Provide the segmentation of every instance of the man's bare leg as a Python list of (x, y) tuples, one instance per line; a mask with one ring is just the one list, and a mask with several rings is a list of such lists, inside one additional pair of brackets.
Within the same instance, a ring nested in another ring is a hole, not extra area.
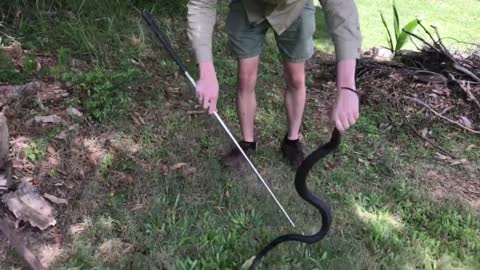
[(285, 105), (287, 110), (288, 130), (288, 140), (296, 140), (298, 139), (304, 111), (306, 99), (305, 72), (305, 65), (303, 62), (299, 63), (290, 63), (286, 62), (284, 65), (284, 73), (286, 82), (285, 97)]
[(247, 142), (255, 142), (254, 126), (256, 109), (256, 95), (255, 90), (259, 60), (259, 56), (250, 58), (240, 59), (238, 63), (238, 71), (237, 94), (237, 112), (240, 120), (240, 124), (243, 140)]

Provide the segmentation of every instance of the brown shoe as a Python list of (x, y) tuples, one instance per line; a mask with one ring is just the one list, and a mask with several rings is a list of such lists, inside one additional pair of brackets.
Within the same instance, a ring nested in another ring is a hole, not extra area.
[(295, 170), (299, 167), (305, 158), (306, 157), (304, 144), (299, 140), (301, 139), (293, 140), (289, 140), (287, 134), (281, 144), (281, 149), (283, 156), (287, 159), (291, 166), (293, 166)]
[[(224, 165), (224, 166), (232, 168), (237, 168), (245, 161), (246, 161), (244, 157), (238, 148), (235, 145), (235, 147), (222, 157), (222, 161)], [(250, 142), (240, 141), (239, 144), (247, 156), (247, 157), (251, 158), (254, 154), (256, 149), (256, 142)]]

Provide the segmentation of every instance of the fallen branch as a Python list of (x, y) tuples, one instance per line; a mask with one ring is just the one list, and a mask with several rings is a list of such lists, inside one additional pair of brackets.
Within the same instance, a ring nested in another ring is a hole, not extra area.
[[(442, 41), (442, 40), (438, 31), (437, 27), (433, 25), (431, 25), (431, 28), (433, 28), (436, 34), (438, 40), (436, 41), (433, 39), (432, 39), (442, 50), (452, 61), (456, 62), (455, 58), (453, 56), (447, 48)], [(424, 28), (429, 34), (430, 36), (430, 33)]]
[(467, 94), (468, 98), (472, 100), (475, 105), (476, 105), (479, 110), (480, 108), (480, 103), (471, 92), (469, 89), (470, 89), (470, 82), (467, 82), (468, 87), (465, 87), (462, 83), (458, 82), (458, 84), (463, 91)]
[(433, 36), (420, 21), (419, 23), (420, 27), (423, 29), (430, 38), (432, 40), (433, 44), (430, 43), (418, 35), (408, 31), (404, 30), (407, 34), (421, 41), (428, 47), (432, 49), (438, 53), (444, 56), (450, 60), (450, 64), (454, 67), (453, 68), (470, 77), (476, 81), (480, 83), (480, 78), (474, 73), (459, 63), (444, 44), (436, 26), (431, 25), (431, 28), (434, 30), (437, 37), (437, 41)]
[(463, 125), (457, 121), (455, 121), (444, 116), (436, 111), (428, 105), (422, 101), (416, 98), (414, 98), (407, 96), (403, 96), (404, 99), (406, 99), (414, 101), (414, 102), (423, 106), (437, 116), (443, 119), (448, 122), (458, 126), (465, 130), (475, 134), (480, 134), (480, 131), (474, 130)]
[(459, 71), (460, 71), (469, 76), (478, 82), (480, 82), (480, 78), (477, 76), (472, 72), (459, 64), (455, 62), (453, 65), (453, 67)]
[(422, 135), (418, 130), (413, 127), (414, 126), (408, 123), (404, 123), (412, 129), (415, 135), (416, 135), (427, 142), (428, 143), (442, 152), (455, 159), (456, 159), (451, 153), (440, 146), (431, 140), (423, 136)]
[(432, 49), (438, 52), (438, 53), (442, 53), (442, 51), (437, 48), (426, 41), (426, 40), (419, 36), (415, 34), (404, 29), (403, 30), (403, 31), (419, 40), (426, 45)]
[(18, 237), (15, 233), (8, 225), (5, 220), (0, 220), (0, 231), (6, 236), (10, 243), (15, 249), (25, 260), (30, 266), (34, 270), (47, 270), (47, 267), (43, 266), (36, 256), (30, 251), (23, 240)]

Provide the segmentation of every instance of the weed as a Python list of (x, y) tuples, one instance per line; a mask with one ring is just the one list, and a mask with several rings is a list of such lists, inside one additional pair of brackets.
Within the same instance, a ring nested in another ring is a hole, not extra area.
[(70, 52), (71, 51), (67, 48), (61, 47), (58, 52), (56, 66), (52, 69), (51, 73), (53, 76), (58, 78), (62, 74), (66, 72), (70, 66), (72, 59)]
[(47, 145), (45, 141), (39, 140), (40, 141), (35, 141), (31, 142), (29, 146), (23, 150), (26, 156), (32, 161), (37, 161), (44, 158), (46, 156), (46, 152), (45, 152)]
[(3, 53), (0, 53), (0, 83), (4, 83), (17, 84), (21, 83), (24, 79), (24, 75), (19, 72), (15, 67), (12, 62), (8, 59), (6, 57)]
[(145, 127), (144, 127), (142, 131), (142, 142), (145, 144), (149, 145), (153, 143), (155, 139), (154, 140), (153, 128), (149, 126)]
[(63, 74), (62, 79), (71, 81), (79, 92), (79, 96), (84, 98), (85, 107), (89, 116), (95, 120), (104, 121), (121, 116), (125, 113), (129, 100), (127, 92), (131, 86), (140, 76), (139, 70), (135, 68), (129, 68), (123, 71), (109, 71), (97, 68), (93, 70), (85, 73), (81, 72), (75, 73), (71, 72)]
[(111, 154), (107, 154), (100, 162), (100, 168), (99, 170), (101, 174), (105, 177), (109, 174), (111, 168), (114, 161), (113, 162), (113, 157)]
[(134, 171), (135, 165), (134, 161), (126, 157), (123, 157), (123, 156), (114, 160), (112, 164), (111, 165), (111, 169), (121, 171), (130, 173)]
[(30, 75), (36, 71), (37, 65), (36, 57), (32, 55), (27, 55), (24, 57), (23, 64), (23, 72), (27, 74), (28, 75)]

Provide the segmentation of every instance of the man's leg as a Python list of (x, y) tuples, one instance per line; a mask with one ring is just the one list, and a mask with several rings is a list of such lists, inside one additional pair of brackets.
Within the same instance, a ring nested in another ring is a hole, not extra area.
[[(254, 130), (256, 107), (256, 95), (255, 90), (259, 60), (259, 56), (253, 56), (255, 57), (241, 58), (238, 61), (237, 94), (237, 112), (239, 117), (242, 136), (242, 139), (239, 143), (241, 147), (249, 157), (253, 155), (256, 149), (255, 134)], [(224, 164), (228, 167), (234, 168), (238, 168), (244, 160), (243, 157), (237, 148), (233, 148), (231, 151), (224, 155), (222, 159)]]
[(299, 134), (305, 106), (306, 97), (305, 74), (305, 62), (313, 53), (313, 36), (315, 29), (315, 19), (314, 14), (315, 12), (312, 0), (308, 0), (300, 17), (284, 32), (280, 35), (276, 35), (277, 44), (284, 58), (284, 72), (286, 84), (285, 95), (285, 103), (287, 111), (288, 129), (287, 134), (281, 145), (281, 149), (284, 156), (295, 168), (301, 164), (305, 157), (305, 151), (303, 143), (299, 139)]
[(302, 62), (286, 62), (284, 65), (284, 72), (286, 84), (285, 95), (285, 104), (287, 111), (288, 132), (287, 136), (289, 140), (295, 140), (299, 139), (299, 134), (305, 106), (306, 97), (305, 74), (305, 64)]
[[(256, 149), (254, 126), (256, 109), (256, 99), (255, 90), (259, 60), (259, 56), (262, 50), (262, 46), (265, 35), (269, 28), (268, 22), (252, 25), (249, 21), (242, 1), (236, 0), (230, 2), (230, 11), (226, 23), (226, 28), (229, 38), (230, 47), (238, 60), (237, 105), (237, 111), (240, 121), (242, 136), (242, 140), (239, 144), (247, 156), (251, 156), (255, 153)], [(235, 147), (221, 158), (225, 166), (236, 168), (245, 160), (239, 150)]]
[(238, 71), (237, 94), (237, 110), (240, 121), (240, 124), (243, 140), (247, 142), (255, 142), (254, 126), (256, 109), (256, 95), (255, 90), (259, 60), (258, 56), (255, 57), (240, 59), (238, 63)]

